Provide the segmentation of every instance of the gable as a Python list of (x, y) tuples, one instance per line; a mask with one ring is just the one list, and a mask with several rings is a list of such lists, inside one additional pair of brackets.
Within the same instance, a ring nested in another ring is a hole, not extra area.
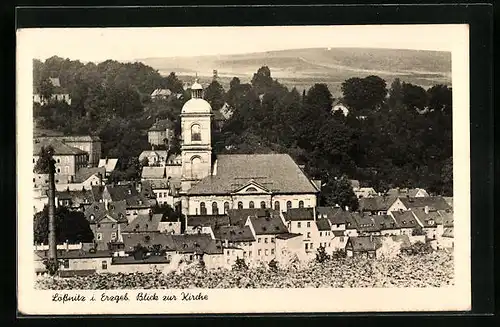
[(244, 186), (239, 188), (240, 189), (236, 189), (234, 193), (239, 194), (260, 194), (264, 193), (267, 194), (271, 192), (266, 188), (260, 184), (252, 180)]
[(115, 223), (118, 221), (110, 216), (110, 215), (106, 215), (100, 220), (99, 221), (100, 224), (107, 223)]

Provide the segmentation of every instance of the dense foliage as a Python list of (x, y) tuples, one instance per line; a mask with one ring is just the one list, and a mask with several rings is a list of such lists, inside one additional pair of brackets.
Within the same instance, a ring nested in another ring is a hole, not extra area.
[(419, 256), (402, 255), (389, 259), (369, 259), (365, 257), (347, 258), (341, 258), (320, 263), (313, 262), (304, 267), (281, 269), (275, 269), (266, 265), (260, 267), (247, 269), (243, 267), (226, 270), (207, 271), (203, 269), (192, 269), (178, 270), (166, 273), (159, 271), (152, 271), (148, 273), (138, 273), (100, 274), (84, 277), (60, 278), (41, 278), (36, 281), (36, 288), (57, 290), (98, 289), (179, 289), (210, 288), (315, 288), (331, 287), (336, 288), (377, 287), (446, 287), (454, 284), (454, 271), (453, 254), (443, 251), (439, 251)]
[[(215, 153), (255, 153), (286, 152), (304, 167), (311, 178), (321, 179), (324, 188), (322, 204), (357, 204), (346, 191), (342, 198), (334, 198), (331, 193), (338, 189), (345, 190), (345, 183), (340, 183), (343, 175), (360, 180), (362, 185), (370, 185), (381, 193), (391, 187), (421, 187), (435, 194), (452, 195), (452, 89), (445, 85), (437, 85), (427, 89), (395, 79), (391, 84), (377, 76), (347, 79), (342, 85), (343, 101), (350, 108), (347, 117), (340, 112), (332, 114), (331, 109), (335, 100), (326, 84), (316, 83), (301, 95), (296, 89), (289, 90), (272, 77), (270, 69), (264, 66), (255, 73), (248, 84), (235, 77), (226, 91), (217, 81), (212, 81), (204, 96), (216, 110), (225, 102), (232, 115), (221, 128), (214, 130), (213, 145)], [(137, 178), (140, 164), (133, 160), (144, 150), (149, 148), (146, 132), (156, 118), (169, 118), (175, 122), (177, 136), (180, 132), (179, 114), (182, 106), (189, 98), (175, 74), (163, 77), (155, 70), (140, 63), (124, 64), (109, 60), (97, 65), (53, 57), (44, 62), (35, 61), (35, 90), (44, 89), (46, 93), (54, 92), (44, 84), (48, 77), (59, 76), (62, 85), (72, 97), (71, 105), (51, 102), (41, 107), (35, 106), (35, 116), (39, 127), (58, 130), (67, 133), (96, 133), (103, 139), (103, 157), (120, 157), (119, 170), (113, 178), (118, 180)], [(156, 87), (168, 87), (179, 95), (163, 100), (151, 100), (149, 95)], [(175, 151), (179, 150), (177, 138)]]
[[(56, 232), (57, 244), (61, 244), (65, 242), (72, 244), (83, 242), (92, 242), (94, 238), (89, 223), (82, 212), (68, 210), (66, 207), (61, 206), (56, 208), (55, 215)], [(38, 244), (48, 244), (48, 238), (49, 228), (48, 219), (48, 208), (46, 205), (43, 210), (34, 215), (34, 241)]]

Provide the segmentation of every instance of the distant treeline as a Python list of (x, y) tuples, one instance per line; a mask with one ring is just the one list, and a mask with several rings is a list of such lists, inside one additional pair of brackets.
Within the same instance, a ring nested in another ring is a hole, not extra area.
[[(212, 129), (215, 153), (249, 153), (288, 152), (299, 164), (305, 164), (308, 175), (323, 180), (325, 204), (334, 201), (328, 198), (336, 187), (336, 178), (346, 175), (382, 192), (391, 187), (422, 187), (435, 194), (452, 195), (452, 89), (445, 85), (436, 85), (428, 89), (396, 79), (389, 87), (381, 77), (351, 78), (342, 83), (342, 103), (350, 109), (346, 117), (340, 112), (332, 113), (332, 104), (336, 101), (325, 84), (315, 84), (301, 94), (295, 88), (290, 90), (272, 78), (270, 69), (264, 66), (255, 73), (250, 83), (243, 83), (237, 78), (233, 78), (227, 91), (215, 80), (205, 89), (205, 97), (215, 110), (225, 106), (232, 114), (220, 130)], [(172, 73), (164, 78), (154, 69), (140, 63), (126, 64), (109, 60), (97, 65), (53, 57), (44, 62), (34, 61), (34, 88), (43, 94), (47, 77), (60, 77), (61, 85), (72, 97), (72, 104), (52, 103), (42, 106), (35, 105), (35, 117), (39, 127), (70, 133), (95, 133), (103, 139), (103, 156), (120, 157), (122, 171), (129, 171), (119, 178), (138, 177), (136, 159), (140, 152), (149, 147), (146, 132), (156, 118), (168, 118), (177, 123), (177, 133), (181, 132), (178, 115), (182, 106), (190, 97), (182, 90), (182, 82)], [(151, 101), (149, 94), (158, 87), (166, 88), (183, 95), (163, 101)]]

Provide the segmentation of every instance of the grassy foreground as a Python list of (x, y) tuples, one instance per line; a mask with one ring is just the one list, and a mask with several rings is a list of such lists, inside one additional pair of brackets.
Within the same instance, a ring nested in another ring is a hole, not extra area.
[(445, 251), (439, 251), (428, 254), (412, 256), (404, 255), (389, 259), (378, 259), (354, 258), (336, 259), (321, 263), (311, 263), (305, 267), (274, 271), (264, 267), (256, 268), (240, 271), (229, 271), (225, 270), (211, 271), (203, 271), (199, 269), (187, 269), (180, 272), (174, 272), (165, 274), (160, 272), (119, 274), (98, 274), (86, 277), (59, 278), (45, 277), (36, 280), (36, 289), (70, 290), (83, 289), (171, 289), (206, 288), (315, 288), (330, 287), (334, 288), (365, 287), (441, 287), (453, 285), (454, 277), (454, 269), (453, 254)]

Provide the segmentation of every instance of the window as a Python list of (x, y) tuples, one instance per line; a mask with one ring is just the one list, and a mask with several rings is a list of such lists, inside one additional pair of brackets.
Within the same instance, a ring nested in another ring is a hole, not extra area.
[(307, 234), (307, 238), (310, 238), (311, 237), (311, 233), (309, 231)]
[(254, 203), (255, 202), (251, 201), (249, 203), (249, 208), (254, 208)]
[(342, 236), (340, 236), (340, 242), (343, 242), (344, 241), (344, 237)]
[(265, 201), (261, 201), (260, 206), (260, 208), (265, 209), (266, 208), (266, 204)]
[(274, 249), (271, 249), (271, 255), (274, 255), (275, 251)]
[(92, 215), (90, 215), (90, 219), (92, 222), (95, 218), (95, 217), (92, 213)]
[(254, 187), (250, 187), (246, 189), (246, 192), (257, 192), (257, 189)]
[(107, 261), (102, 261), (102, 270), (107, 270)]
[(268, 244), (266, 243), (268, 243), (268, 239), (266, 236), (264, 239), (264, 243)]
[(243, 257), (246, 257), (247, 252), (245, 250), (243, 253)]
[(58, 163), (60, 163), (60, 159), (58, 157), (57, 162)]
[(265, 256), (268, 256), (268, 249), (265, 249)]
[(290, 209), (291, 209), (292, 205), (291, 201), (288, 201), (286, 202), (287, 210)]
[(308, 228), (312, 226), (311, 225), (310, 222), (307, 222), (307, 226)]
[(301, 199), (301, 201), (299, 201), (299, 208), (304, 208), (304, 203)]
[(114, 233), (111, 233), (111, 239), (114, 240), (115, 240), (117, 235), (116, 232), (112, 232)]
[(249, 251), (249, 257), (253, 256), (252, 255), (252, 251)]
[(219, 213), (218, 206), (217, 202), (213, 202), (212, 205), (212, 214), (214, 215), (218, 215)]
[(227, 250), (227, 254), (229, 257), (230, 253), (230, 250)]
[(205, 215), (207, 214), (205, 204), (206, 203), (202, 202), (200, 204), (200, 213), (201, 215)]
[(259, 244), (260, 242), (261, 244), (261, 238), (260, 237), (257, 239)]
[(99, 224), (97, 224), (97, 228), (100, 228), (102, 226)]
[(113, 228), (115, 228), (115, 224), (113, 222), (111, 226)]
[(259, 257), (262, 253), (262, 251), (260, 248), (258, 251), (258, 252)]
[(243, 209), (243, 204), (240, 200), (238, 203), (238, 209)]
[(225, 202), (224, 205), (224, 213), (226, 213), (226, 215), (229, 209), (229, 202)]
[(275, 201), (274, 205), (274, 209), (278, 211), (280, 210), (280, 203), (279, 201)]
[(200, 125), (196, 124), (195, 124), (191, 126), (191, 141), (201, 141), (201, 132)]
[(305, 243), (305, 250), (308, 250), (308, 243)]
[(63, 263), (64, 268), (69, 269), (69, 260), (67, 259), (65, 259)]
[(57, 173), (60, 173), (60, 168), (57, 168)]
[(322, 236), (322, 232), (320, 230), (320, 238)]
[(102, 240), (102, 233), (97, 233), (96, 237), (98, 241)]
[(159, 196), (161, 198), (163, 193), (161, 192), (159, 192), (158, 194), (158, 198)]
[(313, 243), (310, 243), (310, 249), (313, 249)]
[(271, 243), (275, 243), (275, 238), (273, 237), (271, 237)]
[(331, 243), (328, 243), (328, 247), (331, 247)]

